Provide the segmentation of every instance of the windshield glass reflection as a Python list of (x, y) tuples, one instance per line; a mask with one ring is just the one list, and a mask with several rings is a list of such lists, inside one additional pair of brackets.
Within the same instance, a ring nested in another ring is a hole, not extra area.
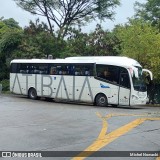
[[(133, 83), (133, 86), (136, 91), (140, 91), (144, 92), (147, 91), (147, 87), (146, 86), (144, 77), (142, 72), (142, 68), (140, 67), (135, 66), (135, 68), (136, 68), (138, 73), (134, 73), (136, 72), (134, 70), (132, 79)], [(134, 76), (137, 74), (138, 74), (138, 76)]]

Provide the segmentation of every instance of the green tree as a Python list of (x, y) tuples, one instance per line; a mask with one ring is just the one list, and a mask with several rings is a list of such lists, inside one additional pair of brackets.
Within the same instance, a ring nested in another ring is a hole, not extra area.
[(117, 37), (116, 37), (114, 33), (108, 31), (104, 31), (102, 27), (100, 26), (102, 25), (97, 24), (95, 31), (89, 34), (89, 38), (88, 43), (89, 49), (90, 47), (89, 55), (98, 56), (116, 56), (118, 53), (115, 47), (117, 47), (119, 43), (119, 41)]
[(20, 31), (11, 30), (13, 31), (10, 30), (10, 31), (4, 34), (3, 35), (0, 40), (0, 52), (3, 53), (8, 57), (10, 57), (13, 51), (17, 49), (17, 46), (21, 43), (22, 37), (22, 33), (21, 29)]
[(119, 0), (24, 0), (14, 0), (17, 4), (19, 6), (23, 9), (33, 14), (42, 16), (46, 17), (47, 20), (49, 25), (51, 35), (53, 32), (53, 24), (58, 27), (59, 31), (58, 32), (58, 39), (62, 38), (62, 40), (65, 36), (69, 28), (73, 25), (81, 24), (81, 25), (85, 22), (91, 21), (96, 19), (97, 17), (101, 20), (108, 18), (108, 19), (112, 19), (114, 14), (113, 8), (114, 8), (120, 4)]
[(159, 29), (160, 32), (160, 1), (158, 0), (147, 0), (147, 2), (146, 3), (142, 3), (136, 2), (135, 5), (135, 9), (136, 13), (135, 15), (136, 17), (144, 19), (144, 20), (152, 22), (152, 25), (156, 25)]
[(18, 51), (17, 49), (13, 57), (22, 58), (41, 58), (48, 57), (48, 55), (53, 55), (53, 58), (60, 57), (60, 53), (64, 50), (65, 46), (65, 41), (61, 40), (58, 41), (58, 43), (57, 43), (57, 39), (55, 36), (51, 35), (47, 26), (45, 23), (39, 23), (39, 19), (37, 19), (35, 23), (31, 21), (30, 20), (29, 26), (25, 27), (23, 37), (21, 43), (18, 47)]
[(21, 26), (20, 28), (19, 23), (12, 18), (8, 18), (10, 19), (3, 19), (5, 20), (2, 19), (4, 24), (8, 27), (12, 29), (21, 29)]
[(1, 18), (0, 21), (0, 52), (3, 53), (7, 54), (7, 56), (10, 56), (11, 52), (17, 47), (21, 40), (21, 36), (23, 31), (15, 20), (11, 18), (9, 19), (5, 19)]
[(5, 19), (4, 21), (2, 17), (0, 20), (0, 80), (5, 79), (9, 77), (9, 68), (10, 56), (11, 58), (13, 53), (17, 48), (18, 46), (21, 41), (22, 33), (22, 29), (19, 27), (17, 22), (12, 19)]
[(114, 31), (119, 39), (121, 43), (121, 50), (120, 48), (121, 55), (124, 55), (133, 58), (137, 60), (141, 63), (143, 67), (148, 68), (153, 72), (155, 80), (156, 80), (160, 82), (160, 76), (159, 72), (160, 62), (160, 33), (159, 33), (157, 28), (152, 26), (151, 23), (140, 20), (135, 20), (131, 19), (127, 24), (121, 26), (117, 26)]
[(117, 48), (120, 43), (118, 39), (115, 35), (114, 33), (108, 31), (102, 30), (104, 29), (100, 26), (102, 25), (97, 24), (96, 30), (88, 34), (86, 33), (81, 32), (81, 29), (77, 30), (72, 28), (71, 27), (68, 33), (67, 45), (66, 49), (67, 53), (65, 52), (67, 55), (65, 56), (73, 56), (77, 55), (82, 56), (95, 56), (110, 55), (114, 56), (118, 54)]
[(7, 64), (6, 66), (6, 59), (4, 55), (4, 53), (3, 55), (0, 51), (0, 81), (4, 79), (10, 78), (9, 77)]
[(80, 28), (79, 30), (78, 28), (78, 30), (74, 28), (72, 28), (70, 27), (68, 31), (67, 37), (68, 37), (66, 42), (67, 44), (65, 50), (65, 51), (62, 56), (62, 57), (73, 56), (78, 56), (87, 55), (88, 53), (87, 48), (88, 34), (86, 33), (82, 33)]

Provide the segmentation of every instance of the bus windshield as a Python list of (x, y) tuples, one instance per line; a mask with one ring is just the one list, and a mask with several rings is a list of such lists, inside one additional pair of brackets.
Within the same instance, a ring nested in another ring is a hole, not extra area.
[[(133, 86), (136, 91), (140, 91), (145, 92), (147, 89), (145, 81), (142, 70), (142, 68), (140, 67), (135, 66), (136, 71), (135, 71), (134, 69), (132, 78), (133, 84)], [(136, 73), (134, 72), (138, 72)]]

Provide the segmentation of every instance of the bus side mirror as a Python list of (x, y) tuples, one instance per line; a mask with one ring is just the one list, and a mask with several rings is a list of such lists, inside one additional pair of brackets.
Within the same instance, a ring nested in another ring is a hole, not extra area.
[(153, 75), (151, 71), (147, 69), (143, 69), (142, 72), (146, 72), (149, 73), (151, 81), (153, 80)]

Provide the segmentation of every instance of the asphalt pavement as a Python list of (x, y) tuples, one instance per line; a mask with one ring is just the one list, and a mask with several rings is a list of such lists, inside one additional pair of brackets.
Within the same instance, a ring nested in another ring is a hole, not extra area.
[[(76, 160), (81, 159), (86, 159), (125, 160), (132, 159), (137, 160), (141, 159), (148, 160), (158, 160), (158, 158), (146, 155), (155, 152), (156, 155), (160, 150), (160, 107), (149, 106), (121, 107), (101, 107), (85, 104), (78, 104), (72, 103), (47, 101), (43, 99), (41, 100), (31, 100), (26, 97), (14, 95), (4, 95), (0, 94), (0, 152), (20, 152), (25, 154), (15, 154), (15, 158), (6, 158), (9, 159), (22, 159), (17, 156), (28, 156), (29, 152), (42, 152), (42, 155), (53, 155), (50, 158), (42, 157), (44, 158), (25, 158), (28, 159), (72, 159)], [(58, 157), (53, 156), (57, 153)], [(31, 157), (37, 155), (30, 155)], [(45, 152), (46, 151), (52, 151), (50, 152)], [(61, 152), (66, 151), (68, 152)], [(103, 157), (96, 157), (101, 156)]]

